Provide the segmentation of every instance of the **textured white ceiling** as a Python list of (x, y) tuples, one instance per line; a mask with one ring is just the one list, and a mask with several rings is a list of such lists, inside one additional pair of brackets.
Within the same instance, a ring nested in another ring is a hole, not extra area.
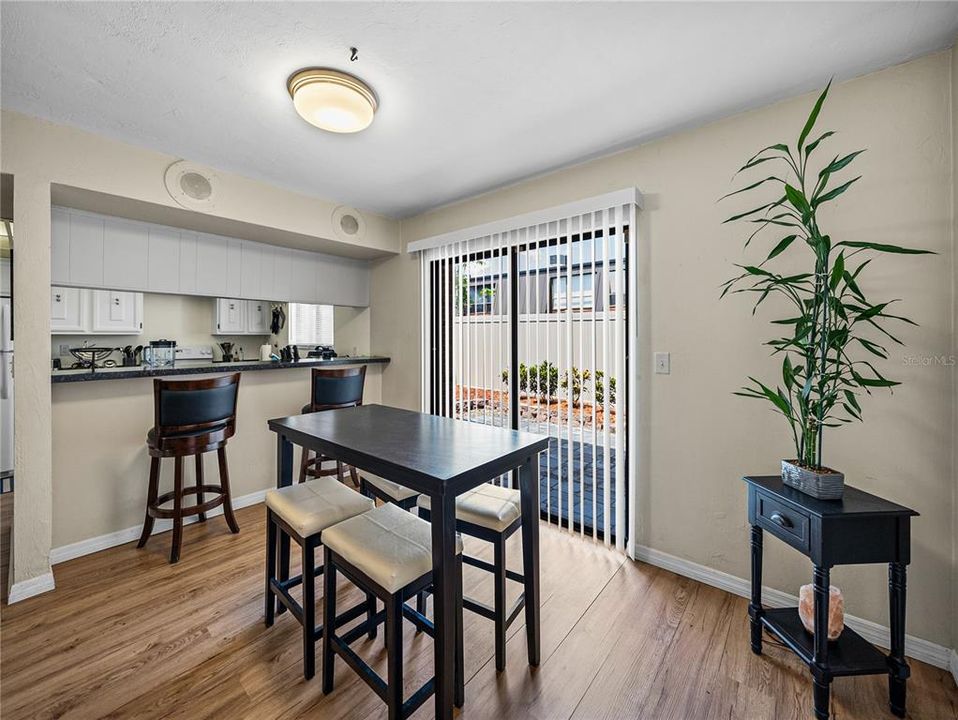
[[(672, 131), (822, 86), (832, 74), (840, 80), (951, 45), (958, 31), (957, 3), (301, 3), (85, 3), (2, 3), (2, 106), (394, 217), (407, 215)], [(382, 104), (372, 127), (356, 135), (330, 135), (308, 125), (295, 114), (284, 84), (295, 69), (322, 64), (352, 71), (374, 86)], [(348, 62), (348, 46), (359, 47), (360, 61)]]

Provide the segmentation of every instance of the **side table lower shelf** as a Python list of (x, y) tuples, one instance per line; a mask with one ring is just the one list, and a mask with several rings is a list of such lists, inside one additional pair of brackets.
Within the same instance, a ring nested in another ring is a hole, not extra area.
[[(853, 630), (846, 626), (840, 636), (834, 641), (828, 643), (828, 661), (829, 671), (832, 676), (842, 676), (880, 674), (885, 674), (889, 672), (888, 660), (885, 654)], [(786, 608), (763, 608), (761, 623), (801, 658), (803, 662), (810, 666), (813, 661), (813, 636), (805, 630), (796, 607)]]

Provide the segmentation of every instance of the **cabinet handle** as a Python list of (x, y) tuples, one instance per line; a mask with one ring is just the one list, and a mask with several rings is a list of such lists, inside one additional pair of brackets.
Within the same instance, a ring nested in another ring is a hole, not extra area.
[(784, 528), (791, 528), (793, 525), (791, 521), (778, 512), (774, 512), (770, 517), (771, 521), (775, 522), (775, 523)]
[(115, 296), (114, 299), (114, 304), (117, 306), (121, 305), (120, 304), (120, 300), (119, 296)]
[(55, 293), (55, 302), (57, 302), (57, 303), (61, 302), (61, 294), (57, 293), (56, 295)]

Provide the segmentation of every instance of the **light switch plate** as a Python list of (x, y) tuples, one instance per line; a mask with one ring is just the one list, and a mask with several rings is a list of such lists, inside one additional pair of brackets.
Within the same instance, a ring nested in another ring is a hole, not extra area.
[(666, 352), (656, 352), (654, 356), (655, 374), (670, 374), (670, 353)]

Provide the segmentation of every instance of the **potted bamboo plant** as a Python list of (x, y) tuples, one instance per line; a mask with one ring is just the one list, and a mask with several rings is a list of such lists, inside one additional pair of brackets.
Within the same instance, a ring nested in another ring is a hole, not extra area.
[[(781, 360), (781, 381), (765, 383), (753, 377), (735, 394), (768, 402), (787, 421), (795, 447), (795, 459), (782, 460), (783, 483), (819, 499), (840, 499), (845, 475), (827, 466), (823, 454), (823, 430), (862, 419), (861, 393), (871, 394), (873, 389), (889, 389), (901, 384), (885, 376), (875, 365), (875, 359), (888, 360), (887, 343), (903, 344), (893, 333), (895, 324), (916, 324), (891, 310), (896, 300), (873, 302), (863, 292), (863, 272), (877, 255), (918, 255), (929, 251), (859, 240), (833, 240), (819, 224), (819, 210), (841, 196), (860, 179), (839, 177), (864, 150), (835, 155), (829, 162), (817, 163), (834, 131), (816, 132), (815, 127), (829, 90), (827, 86), (815, 103), (794, 146), (780, 142), (764, 148), (749, 159), (738, 172), (772, 169), (772, 173), (753, 181), (721, 198), (774, 191), (756, 208), (730, 216), (724, 223), (744, 223), (749, 230), (745, 248), (757, 237), (770, 238), (768, 254), (759, 265), (736, 265), (742, 272), (724, 283), (722, 294), (749, 293), (755, 298), (752, 314), (769, 298), (778, 297), (788, 309), (787, 314), (770, 322), (783, 333), (766, 343)], [(794, 274), (778, 274), (772, 267), (797, 250), (808, 258), (808, 271)]]

